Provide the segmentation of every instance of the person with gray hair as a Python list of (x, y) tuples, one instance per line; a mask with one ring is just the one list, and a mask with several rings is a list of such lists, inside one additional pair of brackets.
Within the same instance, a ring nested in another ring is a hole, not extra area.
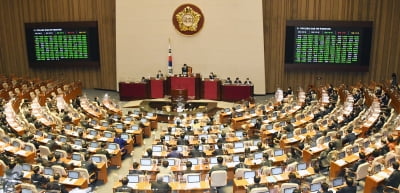
[(151, 189), (153, 192), (154, 193), (166, 193), (171, 192), (171, 188), (169, 184), (168, 183), (163, 181), (163, 177), (164, 176), (160, 175), (156, 178), (158, 179), (154, 182), (151, 182)]

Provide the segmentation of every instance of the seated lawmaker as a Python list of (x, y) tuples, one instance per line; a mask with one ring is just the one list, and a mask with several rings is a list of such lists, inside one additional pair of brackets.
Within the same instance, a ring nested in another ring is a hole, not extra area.
[(199, 150), (199, 144), (195, 144), (194, 143), (193, 148), (189, 153), (189, 156), (192, 157), (206, 157), (206, 154), (202, 151)]
[(49, 181), (49, 179), (40, 174), (39, 173), (40, 169), (39, 166), (34, 166), (32, 170), (34, 174), (32, 174), (31, 178), (31, 182), (38, 188), (44, 188), (45, 186)]
[(242, 83), (240, 79), (238, 78), (240, 77), (236, 77), (235, 82), (234, 80), (234, 84), (241, 84)]
[(129, 181), (127, 177), (123, 177), (121, 180), (122, 186), (117, 187), (115, 191), (118, 192), (133, 192), (133, 189), (132, 188), (128, 186)]
[(260, 176), (254, 176), (254, 184), (247, 185), (247, 192), (251, 192), (252, 189), (257, 188), (266, 187), (266, 184), (260, 184), (261, 178)]
[(217, 165), (214, 166), (210, 169), (209, 174), (210, 174), (214, 171), (218, 171), (222, 170), (223, 171), (227, 171), (228, 167), (224, 164), (223, 165), (224, 159), (224, 158), (220, 156), (218, 157), (217, 158)]
[(171, 187), (168, 183), (163, 181), (163, 176), (159, 175), (161, 176), (158, 176), (157, 180), (153, 182), (151, 182), (151, 189), (153, 193), (166, 193), (171, 192)]

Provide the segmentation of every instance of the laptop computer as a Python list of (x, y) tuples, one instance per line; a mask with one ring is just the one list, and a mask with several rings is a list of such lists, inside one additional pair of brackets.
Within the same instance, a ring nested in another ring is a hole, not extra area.
[(305, 163), (298, 163), (297, 166), (297, 171), (306, 170), (307, 168), (307, 164)]
[(151, 170), (152, 168), (152, 159), (150, 158), (141, 158), (140, 161), (140, 169), (143, 170)]
[(123, 129), (123, 124), (116, 124), (116, 128), (119, 129)]
[(200, 174), (192, 174), (194, 175), (189, 174), (188, 176), (187, 174), (186, 181), (186, 188), (189, 189), (194, 188), (198, 188), (200, 187), (200, 183), (201, 177), (200, 179)]
[(297, 188), (292, 187), (294, 188), (285, 188), (283, 192), (286, 193), (293, 193), (293, 191)]
[(132, 125), (131, 127), (131, 131), (132, 130), (136, 131), (139, 130), (139, 126), (137, 125)]
[(199, 163), (198, 159), (196, 158), (188, 158), (187, 161), (189, 161), (193, 164), (191, 165), (198, 165)]
[(267, 130), (272, 130), (273, 129), (273, 125), (272, 124), (268, 124), (266, 127)]
[(107, 138), (112, 138), (113, 137), (113, 133), (111, 132), (104, 132), (104, 137)]
[(310, 186), (310, 192), (315, 193), (319, 191), (320, 189), (321, 191), (321, 183), (312, 183)]
[(353, 154), (354, 153), (358, 153), (359, 151), (359, 146), (357, 145), (356, 147), (355, 145), (352, 149)]
[(376, 164), (373, 169), (373, 173), (375, 174), (380, 172), (381, 170), (382, 169), (380, 164)]
[(261, 140), (259, 139), (254, 139), (253, 142), (253, 146), (257, 146), (260, 141), (261, 143)]
[(244, 150), (244, 143), (242, 142), (236, 142), (234, 143), (234, 147), (233, 151), (236, 153), (240, 152), (244, 152), (245, 148)]
[(277, 156), (282, 156), (284, 152), (283, 151), (282, 149), (277, 149), (275, 151), (274, 149), (274, 154), (275, 158)]
[(345, 158), (345, 154), (346, 155), (344, 151), (341, 151), (338, 155), (338, 159), (342, 159)]
[(161, 156), (163, 150), (163, 146), (161, 145), (154, 145), (152, 146), (153, 156)]
[(258, 152), (254, 153), (254, 160), (258, 160), (263, 158), (263, 152)]
[(53, 176), (54, 174), (54, 170), (50, 167), (45, 167), (43, 173), (45, 174), (43, 175), (49, 176)]
[(209, 162), (209, 164), (214, 165), (218, 164), (217, 157), (210, 157)]
[(92, 156), (92, 161), (95, 163), (101, 163), (102, 162), (102, 158), (99, 156)]
[(239, 138), (243, 138), (243, 131), (235, 131), (235, 136)]
[(275, 167), (271, 169), (271, 174), (274, 175), (279, 175), (283, 173), (283, 171), (282, 167)]
[(132, 174), (128, 174), (127, 176), (128, 180), (128, 184), (133, 183), (139, 183), (139, 175)]
[(170, 158), (165, 160), (168, 161), (169, 165), (169, 166), (173, 166), (177, 163), (175, 163), (175, 159), (172, 159)]
[(22, 188), (21, 191), (21, 193), (32, 193), (34, 192), (30, 189)]
[(243, 174), (244, 179), (254, 179), (255, 175), (256, 175), (256, 171), (245, 171)]
[(81, 161), (81, 154), (77, 153), (73, 153), (72, 156), (72, 158), (71, 159), (75, 161)]
[(238, 155), (233, 155), (232, 158), (233, 162), (240, 162), (239, 159), (240, 156)]
[(337, 178), (335, 178), (332, 183), (332, 185), (333, 187), (337, 187), (343, 185), (344, 183), (344, 179), (341, 177)]
[(71, 170), (69, 171), (68, 172), (68, 178), (76, 180), (79, 179), (79, 173), (80, 172)]
[(32, 165), (25, 163), (23, 163), (22, 166), (22, 170), (25, 171), (30, 172), (32, 168)]

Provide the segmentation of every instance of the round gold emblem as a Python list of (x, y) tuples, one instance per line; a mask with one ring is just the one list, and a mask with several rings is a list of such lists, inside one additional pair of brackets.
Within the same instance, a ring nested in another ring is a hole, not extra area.
[(200, 31), (203, 26), (204, 22), (204, 16), (201, 11), (198, 7), (192, 4), (184, 4), (180, 6), (175, 10), (175, 11), (172, 18), (174, 27), (181, 33), (185, 35), (192, 35)]

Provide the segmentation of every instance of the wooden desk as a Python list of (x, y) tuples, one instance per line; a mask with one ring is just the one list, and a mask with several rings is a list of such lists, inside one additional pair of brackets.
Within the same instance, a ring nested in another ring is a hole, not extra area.
[(112, 152), (111, 162), (111, 166), (116, 166), (117, 168), (121, 167), (122, 159), (121, 151), (119, 150), (114, 150), (113, 154)]
[(202, 193), (206, 190), (210, 190), (210, 186), (209, 181), (201, 181), (199, 187), (193, 188), (194, 187), (189, 188), (186, 183), (176, 182), (170, 182), (169, 185), (171, 186), (172, 190), (175, 190), (179, 192), (198, 192)]
[(392, 173), (392, 170), (390, 169), (386, 169), (378, 173), (373, 175), (374, 176), (367, 176), (365, 180), (365, 182), (364, 193), (373, 193), (377, 187), (378, 187), (380, 183), (384, 182), (385, 178)]
[(13, 154), (14, 156), (18, 156), (22, 158), (26, 163), (35, 163), (35, 158), (36, 154), (33, 152), (21, 150), (20, 148), (11, 146), (10, 145), (5, 147), (4, 146), (4, 150), (9, 153)]
[(133, 135), (134, 139), (134, 144), (137, 145), (142, 146), (143, 144), (143, 133), (142, 129), (137, 129), (139, 130), (127, 130), (126, 133), (131, 134)]
[(69, 191), (77, 187), (82, 188), (80, 189), (88, 188), (88, 183), (86, 179), (82, 178), (77, 179), (76, 181), (72, 183), (69, 179), (70, 178), (61, 177), (59, 181), (60, 183), (64, 185), (67, 190)]
[(329, 175), (330, 179), (333, 179), (337, 177), (343, 169), (345, 167), (358, 160), (359, 158), (357, 155), (353, 154), (349, 156), (347, 156), (341, 160), (333, 161), (330, 164), (330, 173)]
[[(270, 185), (283, 182), (288, 181), (288, 174), (290, 173), (284, 173), (280, 175), (267, 176), (261, 175), (261, 179), (260, 184), (266, 184), (267, 186)], [(248, 182), (246, 179), (235, 179), (237, 178), (233, 179), (233, 192), (235, 193), (239, 193), (241, 192), (246, 193), (246, 191), (245, 187), (250, 184)]]
[(328, 148), (327, 146), (323, 145), (322, 145), (312, 149), (303, 150), (303, 161), (307, 163), (310, 163), (312, 159), (318, 157), (320, 153)]
[(99, 163), (95, 163), (95, 164), (97, 168), (97, 179), (103, 181), (104, 184), (107, 183), (108, 179), (108, 175), (107, 171), (106, 164), (105, 162), (101, 162)]
[[(189, 192), (193, 193), (197, 192), (201, 192), (202, 193), (206, 190), (210, 190), (210, 188), (209, 181), (201, 181), (200, 184), (200, 186), (196, 188), (190, 188), (185, 184), (187, 183), (175, 182), (170, 182), (169, 185), (170, 185), (172, 190), (184, 193)], [(151, 183), (146, 181), (147, 182), (139, 182), (134, 189), (136, 190), (148, 192), (152, 192), (151, 189)], [(113, 187), (113, 192), (115, 192), (116, 188), (122, 185), (121, 182), (116, 182)]]

